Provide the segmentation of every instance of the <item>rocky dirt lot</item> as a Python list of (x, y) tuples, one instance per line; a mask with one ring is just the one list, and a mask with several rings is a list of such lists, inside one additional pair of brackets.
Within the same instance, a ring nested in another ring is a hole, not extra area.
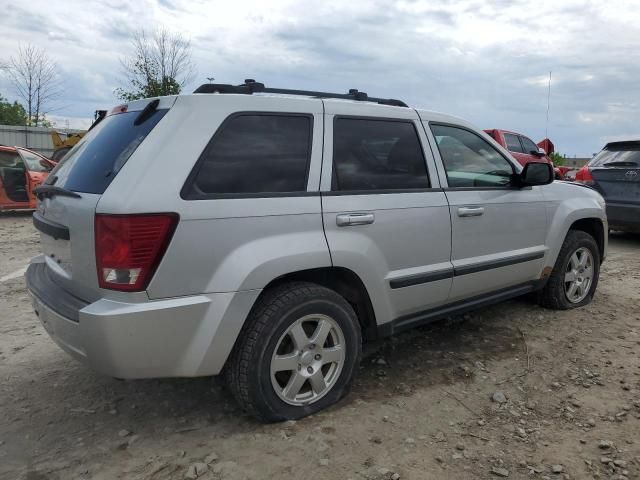
[(263, 426), (242, 413), (219, 383), (208, 379), (121, 381), (99, 375), (70, 359), (51, 341), (33, 315), (20, 270), (39, 249), (29, 214), (0, 215), (0, 479), (55, 479), (225, 479), (342, 479), (365, 480), (412, 479), (529, 479), (640, 478), (640, 237), (613, 235), (595, 302), (585, 308), (567, 312), (546, 311), (523, 298), (425, 327), (377, 345), (363, 363), (356, 386), (349, 397), (327, 412), (296, 422)]

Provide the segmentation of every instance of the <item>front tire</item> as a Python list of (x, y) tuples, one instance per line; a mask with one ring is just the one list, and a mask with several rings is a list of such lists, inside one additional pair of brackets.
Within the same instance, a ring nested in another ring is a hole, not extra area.
[(298, 419), (315, 413), (342, 399), (349, 391), (361, 357), (361, 333), (355, 312), (349, 303), (334, 291), (316, 284), (304, 282), (296, 282), (282, 285), (264, 293), (254, 308), (242, 330), (226, 367), (227, 384), (238, 402), (243, 408), (260, 420), (269, 422)]
[(600, 254), (598, 246), (594, 238), (586, 232), (575, 230), (569, 230), (557, 259), (550, 277), (540, 296), (540, 304), (547, 308), (565, 310), (582, 306), (591, 302), (598, 284), (600, 267)]

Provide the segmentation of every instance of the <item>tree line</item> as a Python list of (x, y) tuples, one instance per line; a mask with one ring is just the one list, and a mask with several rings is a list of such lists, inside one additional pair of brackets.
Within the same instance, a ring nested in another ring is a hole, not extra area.
[[(133, 33), (128, 54), (120, 60), (122, 77), (120, 82), (122, 86), (115, 88), (114, 93), (117, 98), (127, 101), (150, 97), (179, 94), (187, 83), (192, 81), (195, 75), (195, 66), (192, 57), (190, 40), (178, 33), (171, 32), (164, 28), (160, 28), (152, 32), (141, 30)], [(4, 61), (0, 60), (0, 69), (8, 78), (19, 101), (9, 102), (0, 92), (0, 125), (52, 126), (46, 116), (53, 111), (64, 93), (65, 89), (59, 65), (44, 49), (31, 44), (18, 46), (17, 52)]]

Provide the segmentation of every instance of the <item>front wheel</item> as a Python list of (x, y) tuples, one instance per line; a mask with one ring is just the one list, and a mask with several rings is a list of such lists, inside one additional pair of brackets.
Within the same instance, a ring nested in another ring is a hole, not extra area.
[(600, 264), (600, 253), (597, 243), (591, 235), (583, 231), (571, 230), (567, 235), (557, 259), (553, 270), (547, 284), (542, 291), (540, 297), (540, 302), (543, 307), (564, 310), (578, 307), (590, 303), (596, 290), (599, 278)]
[(346, 300), (334, 291), (312, 283), (296, 282), (277, 287), (265, 293), (253, 310), (242, 331), (226, 368), (227, 382), (232, 392), (242, 407), (263, 421), (279, 421), (300, 418), (317, 412), (336, 402), (347, 394), (352, 383), (361, 355), (361, 333), (354, 310)]

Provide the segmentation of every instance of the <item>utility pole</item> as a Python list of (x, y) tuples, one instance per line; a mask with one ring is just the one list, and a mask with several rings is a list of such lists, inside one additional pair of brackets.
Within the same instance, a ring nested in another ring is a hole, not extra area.
[(206, 79), (210, 82), (208, 83), (212, 83), (215, 78), (213, 77), (206, 77)]
[(552, 72), (550, 70), (549, 75), (548, 86), (547, 107), (546, 115), (545, 134), (545, 139), (548, 139), (548, 129), (549, 119), (550, 101), (551, 81), (551, 76)]

